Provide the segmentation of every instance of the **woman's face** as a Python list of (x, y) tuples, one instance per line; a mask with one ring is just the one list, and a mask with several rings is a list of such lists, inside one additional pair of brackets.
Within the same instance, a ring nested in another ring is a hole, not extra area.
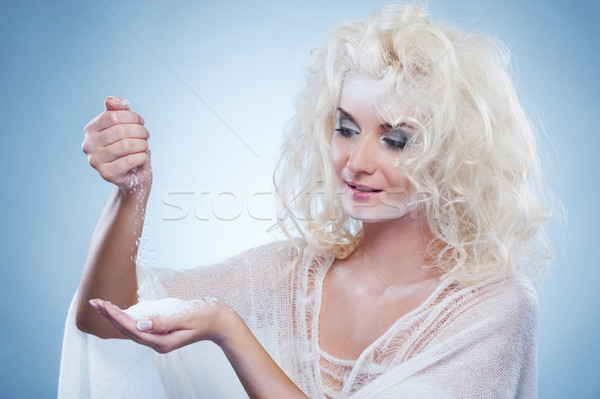
[[(404, 218), (416, 215), (416, 205), (408, 205), (415, 200), (416, 196), (402, 168), (395, 166), (398, 158), (403, 156), (408, 140), (414, 133), (414, 129), (409, 123), (402, 123), (398, 126), (393, 126), (381, 121), (375, 109), (375, 99), (379, 88), (376, 80), (357, 78), (345, 82), (338, 106), (336, 127), (332, 140), (331, 149), (333, 164), (344, 209), (351, 217), (366, 222), (373, 222)], [(402, 114), (412, 118), (410, 107), (406, 106), (404, 111), (400, 102), (399, 106)]]

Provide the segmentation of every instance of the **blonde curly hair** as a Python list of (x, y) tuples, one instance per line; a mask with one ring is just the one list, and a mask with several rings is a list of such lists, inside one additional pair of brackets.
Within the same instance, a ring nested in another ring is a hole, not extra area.
[(294, 243), (298, 234), (311, 248), (343, 259), (352, 253), (360, 240), (363, 225), (346, 214), (336, 193), (335, 177), (330, 154), (330, 144), (336, 121), (335, 113), (344, 81), (353, 76), (366, 76), (385, 83), (385, 94), (379, 97), (376, 106), (382, 120), (394, 121), (399, 102), (408, 102), (414, 107), (418, 133), (412, 138), (410, 157), (398, 158), (397, 166), (410, 165), (409, 179), (421, 196), (418, 201), (434, 237), (427, 249), (434, 260), (432, 267), (440, 268), (443, 275), (467, 284), (502, 276), (517, 269), (537, 268), (550, 256), (540, 227), (551, 215), (540, 199), (545, 189), (540, 173), (535, 133), (520, 104), (512, 81), (507, 71), (508, 53), (500, 44), (485, 36), (465, 33), (431, 22), (417, 9), (411, 6), (389, 5), (378, 9), (365, 24), (347, 23), (333, 31), (327, 46), (313, 51), (308, 66), (308, 83), (297, 104), (297, 111), (285, 134), (281, 157), (275, 171), (274, 180), (279, 203), (279, 227)]

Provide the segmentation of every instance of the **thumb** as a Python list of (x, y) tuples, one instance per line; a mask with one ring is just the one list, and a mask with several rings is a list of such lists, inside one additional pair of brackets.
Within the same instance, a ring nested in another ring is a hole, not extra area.
[(119, 97), (114, 97), (110, 96), (105, 99), (105, 106), (106, 110), (129, 110), (130, 108), (129, 103), (125, 98)]
[(175, 315), (170, 317), (151, 317), (140, 320), (136, 323), (136, 327), (139, 331), (151, 333), (167, 333), (178, 328), (181, 328), (180, 324), (180, 316)]

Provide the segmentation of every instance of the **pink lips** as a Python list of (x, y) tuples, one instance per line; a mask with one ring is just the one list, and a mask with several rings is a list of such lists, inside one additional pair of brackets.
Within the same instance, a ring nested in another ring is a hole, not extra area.
[(350, 190), (352, 194), (354, 199), (361, 200), (366, 200), (370, 199), (379, 194), (383, 190), (378, 190), (367, 186), (361, 185), (355, 183), (350, 181), (346, 181), (347, 186)]

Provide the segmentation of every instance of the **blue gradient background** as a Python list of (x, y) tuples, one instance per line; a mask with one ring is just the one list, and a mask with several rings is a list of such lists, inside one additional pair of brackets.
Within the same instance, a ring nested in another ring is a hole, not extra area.
[[(155, 183), (149, 205), (146, 240), (151, 264), (187, 267), (212, 262), (272, 239), (264, 230), (274, 222), (255, 218), (269, 219), (269, 202), (252, 203), (250, 193), (271, 191), (270, 178), (284, 123), (291, 115), (294, 96), (303, 83), (303, 70), (310, 48), (325, 44), (329, 32), (343, 20), (363, 20), (376, 7), (372, 1), (309, 1), (292, 3), (231, 1), (219, 5), (158, 1), (107, 2), (183, 81), (176, 77), (102, 1), (5, 1), (0, 2), (0, 159), (2, 175), (0, 225), (0, 343), (2, 350), (0, 369), (0, 397), (55, 397), (63, 329), (69, 302), (77, 286), (91, 232), (110, 189), (89, 166), (80, 149), (84, 124), (102, 110), (104, 96), (128, 97), (134, 110), (143, 115), (150, 131)], [(593, 115), (598, 115), (600, 86), (597, 74), (600, 5), (596, 2), (532, 1), (500, 0), (474, 28), (502, 38), (514, 52), (513, 71), (524, 106), (537, 127), (544, 130), (542, 148), (550, 183), (565, 205), (569, 222), (553, 224), (557, 259), (540, 291), (539, 386), (541, 398), (591, 398), (600, 396), (600, 376), (597, 309), (600, 299), (597, 247), (599, 159), (600, 141)], [(494, 1), (431, 1), (428, 9), (433, 18), (468, 30)], [(207, 213), (191, 194), (172, 194), (206, 190), (215, 210), (207, 222), (195, 216)], [(188, 90), (189, 85), (257, 154), (251, 152)], [(187, 208), (189, 214), (180, 220), (164, 220), (180, 217)], [(232, 192), (234, 196), (215, 196), (218, 192)], [(183, 210), (170, 207), (166, 203), (179, 203)]]

